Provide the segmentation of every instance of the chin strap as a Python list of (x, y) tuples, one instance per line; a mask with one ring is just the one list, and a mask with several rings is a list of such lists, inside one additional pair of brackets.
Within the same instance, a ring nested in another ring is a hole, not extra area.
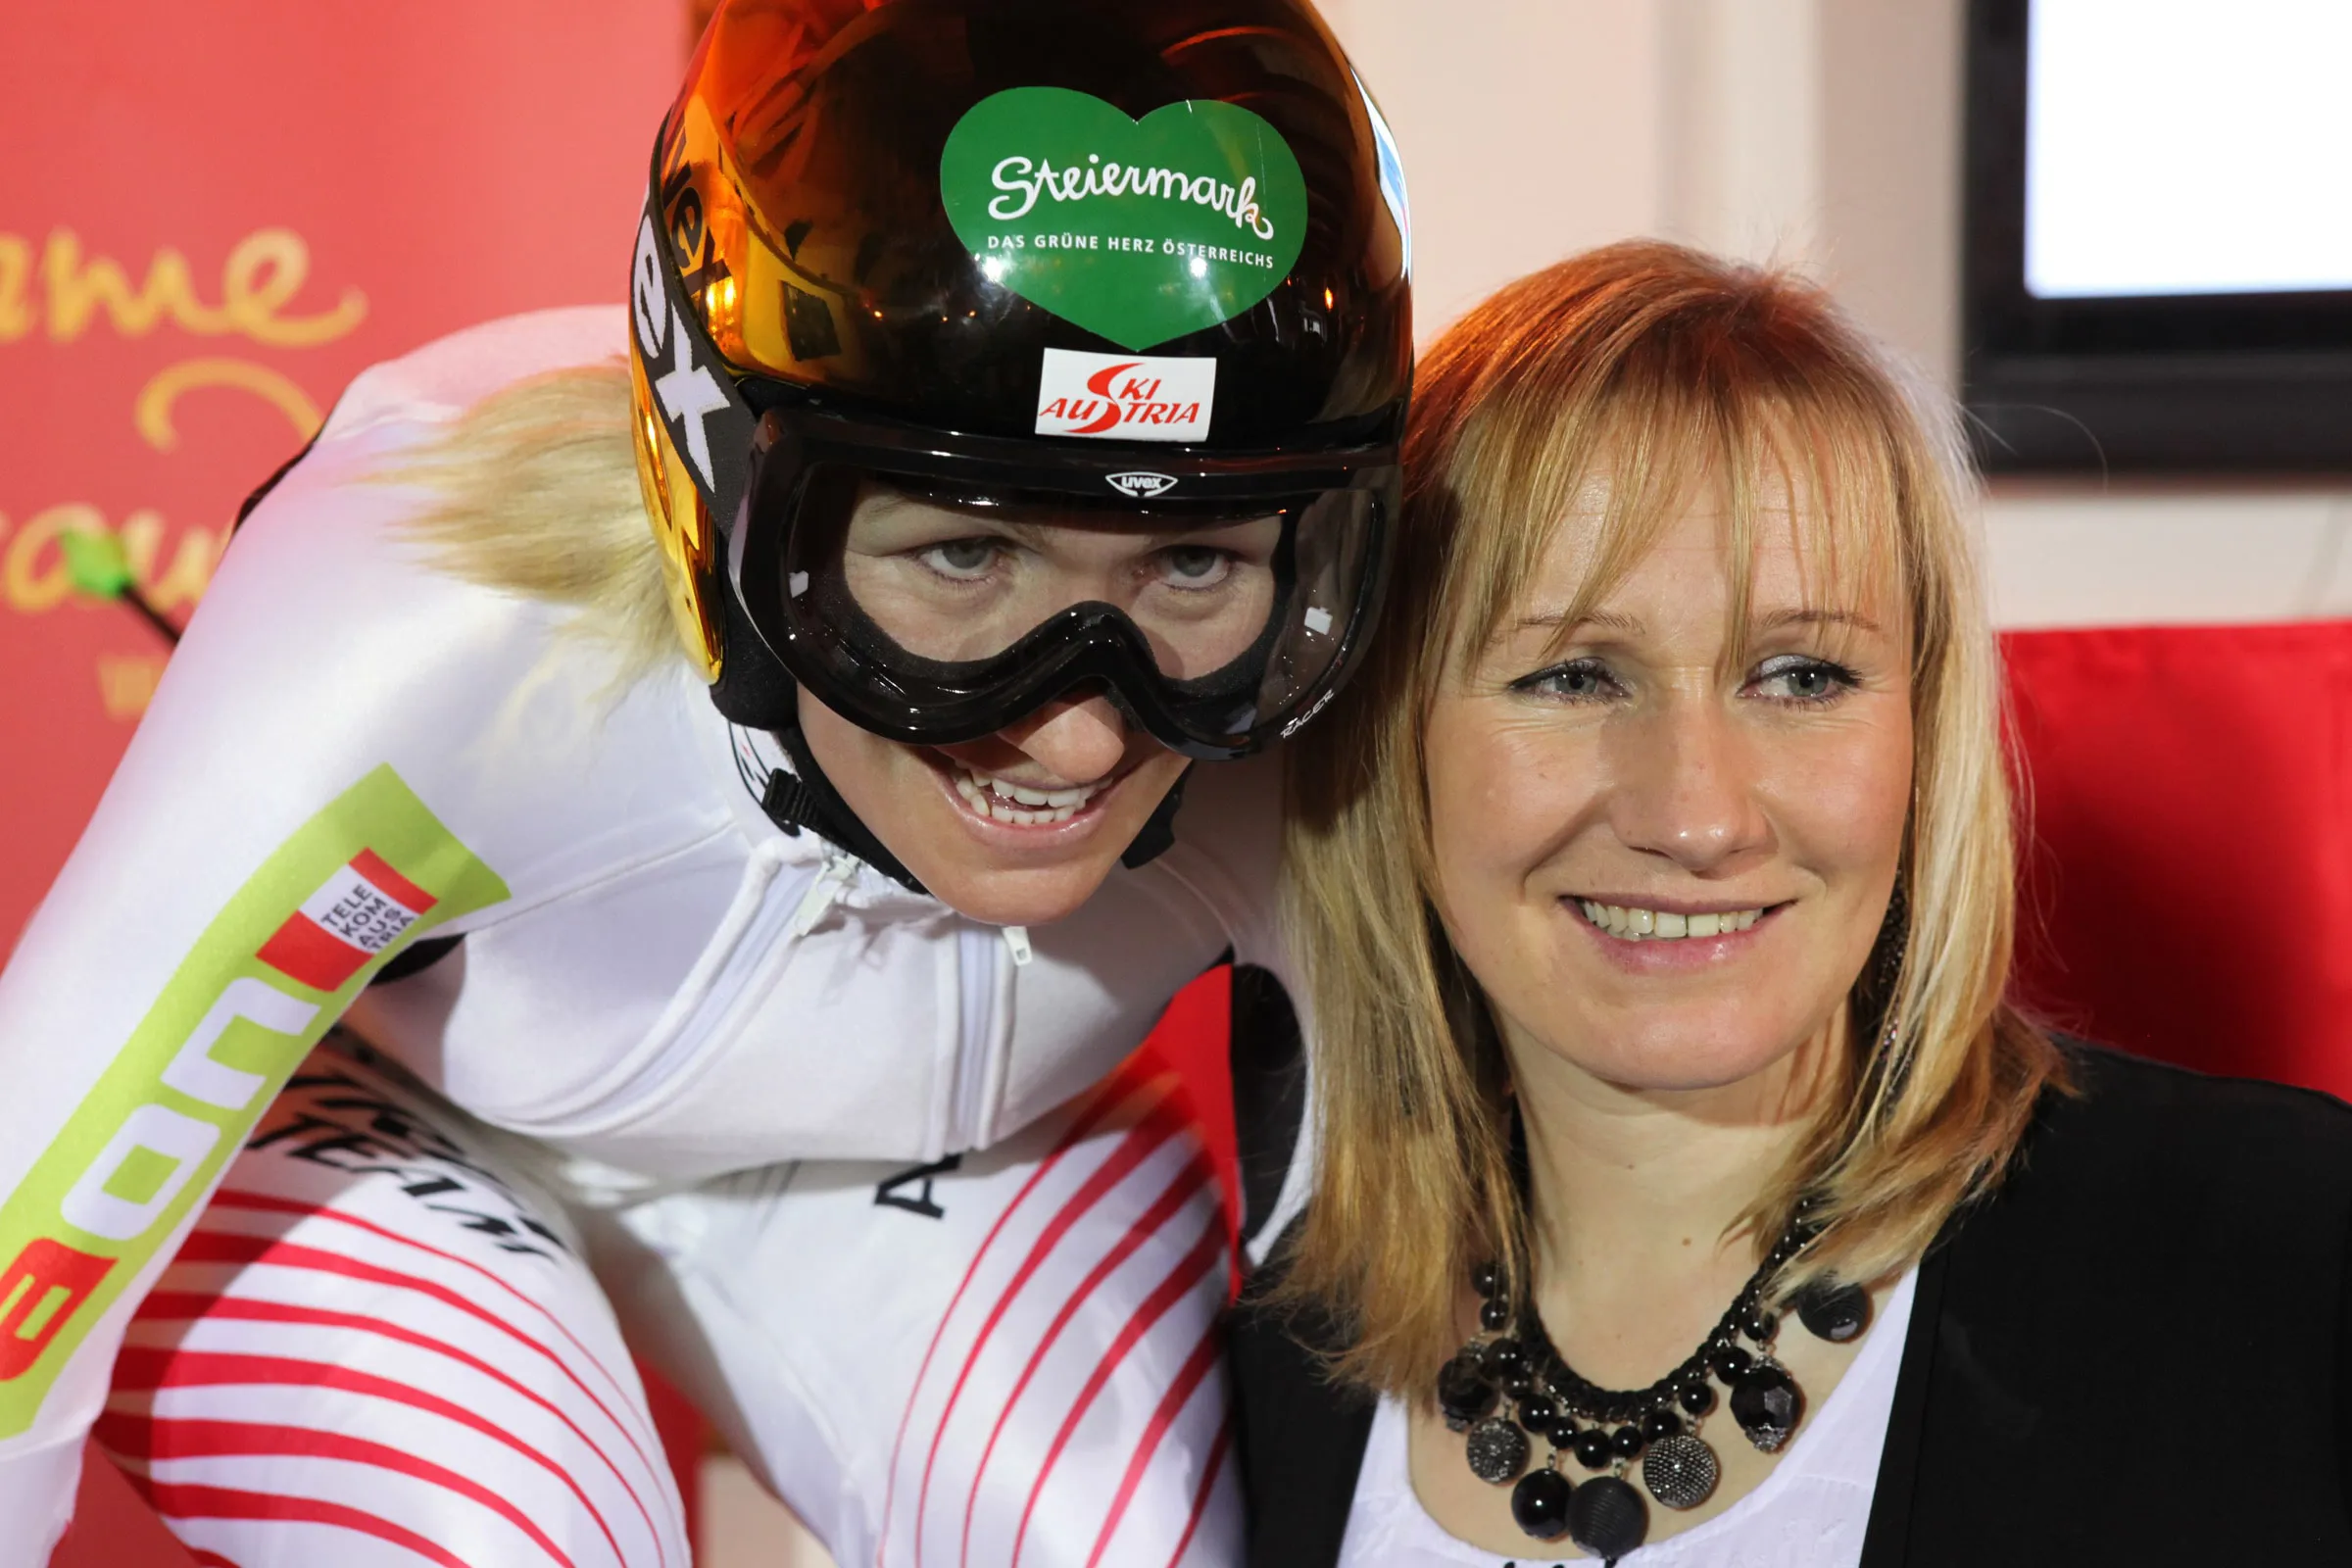
[(1167, 850), (1174, 842), (1174, 822), (1182, 804), (1184, 792), (1193, 767), (1189, 765), (1171, 786), (1153, 812), (1121, 857), (1121, 863), (1132, 870), (1146, 865)]
[(780, 662), (753, 630), (730, 579), (719, 573), (719, 608), (725, 651), (718, 679), (710, 689), (711, 699), (724, 717), (744, 730), (770, 735), (782, 749), (791, 766), (767, 768), (764, 781), (746, 771), (745, 780), (770, 820), (791, 837), (808, 830), (914, 893), (929, 896), (918, 880), (879, 842), (842, 799), (818, 765), (797, 724), (798, 688)]
[(792, 763), (791, 771), (779, 768), (770, 773), (760, 801), (764, 813), (785, 833), (796, 836), (805, 827), (914, 893), (927, 895), (927, 890), (862, 823), (825, 777), (797, 725), (772, 732)]

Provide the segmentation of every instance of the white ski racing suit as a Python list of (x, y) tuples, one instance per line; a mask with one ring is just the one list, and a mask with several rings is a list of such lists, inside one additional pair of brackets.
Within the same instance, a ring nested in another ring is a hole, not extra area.
[[(612, 660), (558, 608), (464, 583), (401, 529), (423, 502), (397, 463), (482, 396), (532, 374), (617, 358), (626, 326), (619, 307), (540, 313), (471, 329), (365, 373), (242, 528), (100, 808), (0, 981), (0, 1563), (40, 1563), (63, 1524), (90, 1426), (209, 1562), (685, 1563), (678, 1508), (610, 1307), (580, 1258), (598, 1256), (632, 1332), (828, 1542), (841, 1563), (1205, 1564), (1235, 1560), (1238, 1537), (1212, 1329), (1227, 1284), (1231, 1235), (1181, 1099), (1164, 1074), (1118, 1067), (1176, 990), (1223, 954), (1269, 962), (1277, 760), (1197, 767), (1170, 851), (1110, 878), (1076, 915), (1014, 941), (765, 818), (755, 794), (763, 739), (731, 730), (684, 663), (615, 692)], [(370, 988), (404, 955), (435, 961)]]

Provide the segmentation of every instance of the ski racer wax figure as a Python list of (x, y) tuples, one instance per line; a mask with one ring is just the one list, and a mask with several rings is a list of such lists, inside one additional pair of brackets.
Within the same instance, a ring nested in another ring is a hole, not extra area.
[(89, 1429), (209, 1562), (686, 1563), (681, 1517), (613, 1312), (846, 1562), (1219, 1563), (1239, 1551), (1213, 1331), (1230, 1243), (1205, 1162), (1166, 1076), (1116, 1066), (1176, 988), (1226, 952), (1268, 962), (1277, 756), (1344, 679), (1377, 609), (1410, 356), (1403, 187), (1377, 114), (1321, 23), (1301, 0), (743, 0), (718, 9), (655, 149), (623, 311), (559, 311), (479, 326), (364, 374), (246, 521), (88, 831), (0, 978), (0, 1563), (39, 1563), (62, 1527)]

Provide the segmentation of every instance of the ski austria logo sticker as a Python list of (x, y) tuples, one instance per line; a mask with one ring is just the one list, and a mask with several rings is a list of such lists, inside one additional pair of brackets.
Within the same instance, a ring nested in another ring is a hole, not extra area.
[[(1207, 438), (1213, 409), (1216, 361), (1208, 358), (1163, 358), (1106, 355), (1048, 348), (1044, 351), (1035, 434), (1140, 441), (1199, 442)], [(1121, 480), (1166, 480), (1162, 491), (1175, 483), (1165, 475), (1140, 473), (1115, 476), (1111, 482), (1124, 490)]]
[(1257, 113), (1218, 100), (1187, 100), (1161, 106), (1137, 121), (1099, 97), (1069, 89), (1036, 86), (1000, 91), (969, 109), (947, 137), (941, 160), (941, 198), (951, 223), (988, 278), (1034, 304), (1126, 349), (1138, 351), (1218, 324), (1251, 308), (1288, 276), (1301, 250), (1308, 202), (1299, 163), (1279, 132)]

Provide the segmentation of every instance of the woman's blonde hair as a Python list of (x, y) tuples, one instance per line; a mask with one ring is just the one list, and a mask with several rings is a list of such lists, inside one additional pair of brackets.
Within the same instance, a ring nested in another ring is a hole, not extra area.
[(1458, 1341), (1458, 1291), (1473, 1260), (1500, 1257), (1509, 1278), (1527, 1279), (1529, 1218), (1508, 1152), (1508, 1071), (1497, 1037), (1438, 918), (1422, 731), (1442, 679), (1493, 639), (1589, 480), (1607, 479), (1592, 563), (1563, 624), (1573, 626), (1637, 563), (1701, 476), (1724, 486), (1735, 639), (1744, 636), (1746, 574), (1759, 492), (1791, 496), (1809, 569), (1832, 595), (1899, 583), (1910, 628), (1915, 787), (1890, 939), (1908, 937), (1897, 971), (1857, 977), (1850, 1051), (1797, 1150), (1739, 1224), (1767, 1245), (1805, 1198), (1826, 1229), (1782, 1281), (1885, 1279), (1918, 1258), (1949, 1215), (1999, 1178), (2059, 1060), (2049, 1041), (2003, 1002), (2013, 945), (2012, 808), (2000, 739), (1998, 660), (1956, 494), (1963, 466), (1950, 420), (1926, 407), (1819, 290), (1787, 274), (1732, 265), (1666, 243), (1633, 242), (1591, 252), (1507, 286), (1445, 333), (1420, 363), (1406, 446), (1407, 486), (1390, 602), (1363, 669), (1292, 756), (1288, 910), (1304, 966), (1316, 1050), (1318, 1180), (1287, 1275), (1289, 1299), (1336, 1315), (1344, 1374), (1415, 1397)]
[(625, 361), (562, 369), (519, 381), (470, 406), (436, 439), (403, 453), (377, 476), (383, 481), (426, 489), (432, 499), (403, 526), (440, 569), (480, 586), (571, 609), (564, 632), (602, 645), (616, 659), (614, 690), (684, 658), (667, 601), (660, 551), (645, 510), (631, 443), (630, 379)]

